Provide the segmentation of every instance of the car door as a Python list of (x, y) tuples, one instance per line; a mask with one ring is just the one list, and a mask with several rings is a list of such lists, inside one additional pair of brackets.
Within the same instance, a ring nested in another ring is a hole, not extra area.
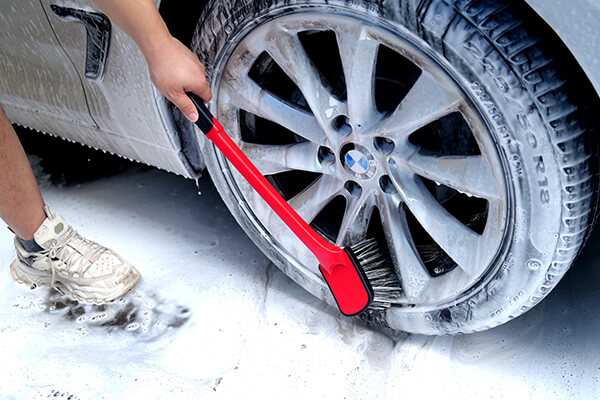
[(58, 39), (39, 0), (0, 1), (0, 103), (11, 121), (36, 129), (52, 133), (70, 131), (72, 126), (95, 129), (97, 126), (90, 114), (81, 80), (75, 69), (72, 61), (66, 53)]
[(135, 42), (104, 15), (91, 0), (64, 1), (60, 0), (39, 0), (57, 37), (75, 68), (83, 87), (92, 118), (97, 124), (97, 130), (77, 130), (73, 139), (79, 142), (184, 175), (190, 175), (187, 160), (181, 152), (182, 145), (168, 103), (155, 89), (150, 79), (145, 59)]

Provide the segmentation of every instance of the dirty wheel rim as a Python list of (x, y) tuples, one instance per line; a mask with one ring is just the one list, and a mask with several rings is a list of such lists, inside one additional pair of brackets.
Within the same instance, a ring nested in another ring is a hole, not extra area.
[[(503, 163), (486, 125), (453, 76), (451, 68), (415, 46), (416, 39), (406, 33), (392, 32), (353, 16), (304, 12), (284, 16), (264, 23), (245, 36), (233, 50), (220, 76), (216, 92), (218, 117), (226, 126), (229, 134), (293, 207), (323, 235), (338, 245), (349, 245), (367, 237), (376, 236), (393, 264), (402, 284), (402, 293), (396, 300), (397, 305), (430, 306), (456, 300), (479, 282), (494, 263), (506, 235), (508, 199)], [(283, 224), (233, 168), (219, 154), (222, 171), (233, 191), (237, 193), (240, 207), (251, 221), (284, 257), (314, 279), (318, 279), (317, 261)]]

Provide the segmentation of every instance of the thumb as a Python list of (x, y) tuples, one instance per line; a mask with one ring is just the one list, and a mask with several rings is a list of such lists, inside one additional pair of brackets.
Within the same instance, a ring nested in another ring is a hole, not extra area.
[(198, 112), (195, 107), (193, 103), (185, 93), (179, 93), (174, 95), (173, 95), (171, 100), (175, 105), (186, 117), (188, 119), (192, 122), (196, 122), (198, 119)]

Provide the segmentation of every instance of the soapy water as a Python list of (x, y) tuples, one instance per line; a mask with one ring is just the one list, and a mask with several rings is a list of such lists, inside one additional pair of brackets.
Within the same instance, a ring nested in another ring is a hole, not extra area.
[(81, 400), (81, 398), (75, 395), (68, 392), (56, 390), (57, 389), (52, 389), (48, 390), (41, 390), (32, 397), (32, 399), (48, 399), (69, 400)]
[(187, 323), (191, 316), (191, 310), (186, 306), (170, 302), (162, 298), (155, 293), (142, 287), (136, 287), (120, 298), (112, 302), (103, 304), (90, 304), (78, 301), (53, 289), (47, 288), (39, 288), (34, 290), (46, 292), (37, 301), (28, 296), (19, 296), (12, 307), (25, 312), (35, 311), (51, 316), (49, 323), (53, 323), (70, 326), (75, 329), (85, 328), (84, 332), (90, 332), (102, 330), (112, 333), (125, 332), (142, 341), (154, 341), (173, 330), (181, 327)]
[[(33, 166), (50, 203), (69, 212), (76, 222), (99, 221), (85, 226), (92, 237), (115, 234), (114, 241), (122, 241), (132, 260), (144, 266), (144, 279), (122, 299), (103, 305), (81, 304), (46, 287), (30, 291), (14, 282), (7, 269), (0, 280), (1, 315), (0, 334), (0, 398), (34, 399), (125, 398), (130, 394), (142, 398), (203, 398), (217, 390), (222, 398), (251, 397), (255, 393), (265, 397), (264, 382), (268, 376), (272, 393), (288, 393), (289, 398), (307, 398), (317, 389), (325, 397), (340, 398), (339, 388), (345, 388), (347, 399), (404, 397), (495, 398), (599, 398), (600, 367), (597, 340), (600, 330), (599, 318), (591, 311), (599, 295), (599, 257), (592, 245), (582, 254), (576, 274), (569, 274), (539, 307), (501, 327), (473, 335), (429, 337), (404, 334), (393, 342), (350, 319), (340, 318), (332, 307), (318, 301), (272, 268), (266, 283), (261, 282), (260, 290), (249, 290), (247, 278), (265, 275), (259, 252), (237, 227), (206, 176), (201, 183), (202, 197), (192, 183), (160, 171), (139, 171), (137, 167), (122, 176), (70, 186), (67, 178), (58, 189), (37, 162)], [(0, 233), (5, 268), (12, 259), (12, 241), (7, 229)], [(232, 274), (231, 262), (241, 259), (245, 274)], [(224, 298), (224, 307), (198, 311), (202, 305), (212, 305)], [(128, 226), (126, 234), (111, 228), (117, 220)], [(372, 314), (369, 323), (384, 323), (383, 315)], [(212, 290), (206, 280), (219, 282), (219, 290)], [(175, 253), (181, 267), (170, 268)], [(434, 370), (435, 385), (422, 385), (431, 379)], [(590, 240), (600, 241), (599, 231)]]

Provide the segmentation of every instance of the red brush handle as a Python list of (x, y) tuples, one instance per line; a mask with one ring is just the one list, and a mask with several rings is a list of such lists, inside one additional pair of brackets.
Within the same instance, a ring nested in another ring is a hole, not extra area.
[(314, 231), (302, 218), (281, 196), (226, 133), (223, 127), (212, 115), (197, 96), (188, 93), (199, 111), (200, 117), (196, 123), (205, 134), (207, 138), (211, 140), (273, 210), (315, 256), (319, 261), (320, 270), (329, 286), (341, 312), (347, 315), (354, 315), (359, 313), (367, 307), (373, 296), (372, 289), (358, 262), (349, 250), (331, 244)]
[(322, 265), (328, 265), (337, 260), (343, 249), (332, 244), (316, 233), (292, 207), (281, 196), (226, 133), (220, 123), (214, 118), (213, 123), (215, 127), (205, 135), (211, 140), (234, 166), (275, 212), (298, 237), (313, 253)]

